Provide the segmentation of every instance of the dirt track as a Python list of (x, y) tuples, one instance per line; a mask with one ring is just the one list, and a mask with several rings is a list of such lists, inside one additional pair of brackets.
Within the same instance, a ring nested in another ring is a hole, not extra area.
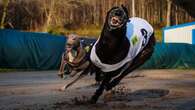
[(0, 110), (47, 110), (51, 109), (64, 110), (123, 110), (195, 110), (195, 70), (139, 70), (134, 72), (128, 76), (123, 80), (119, 86), (110, 92), (105, 92), (100, 99), (96, 105), (87, 104), (85, 101), (92, 95), (96, 87), (92, 85), (95, 83), (93, 76), (88, 76), (83, 79), (65, 92), (59, 91), (59, 88), (71, 80), (63, 80), (57, 77), (57, 71), (48, 71), (28, 72), (0, 73)]

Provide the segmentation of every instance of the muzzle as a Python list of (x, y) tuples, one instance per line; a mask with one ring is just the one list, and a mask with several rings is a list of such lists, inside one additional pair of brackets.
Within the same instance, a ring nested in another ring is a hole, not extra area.
[(108, 22), (107, 20), (109, 27), (110, 32), (112, 30), (116, 30), (114, 29), (121, 28), (125, 23), (126, 25), (127, 19), (128, 21), (128, 16), (127, 15), (122, 7), (121, 7), (114, 9), (110, 11), (108, 19)]

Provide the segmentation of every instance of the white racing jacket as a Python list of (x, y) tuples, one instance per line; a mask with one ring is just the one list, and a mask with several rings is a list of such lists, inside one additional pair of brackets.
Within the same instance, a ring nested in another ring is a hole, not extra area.
[(129, 51), (126, 57), (121, 61), (115, 64), (106, 64), (101, 62), (101, 61), (96, 54), (95, 50), (95, 46), (99, 40), (97, 40), (92, 49), (91, 52), (90, 58), (92, 62), (104, 72), (108, 72), (113, 71), (118, 69), (128, 62), (133, 60), (142, 50), (147, 44), (150, 38), (150, 37), (153, 33), (153, 29), (151, 25), (145, 20), (140, 18), (135, 17), (131, 17), (133, 18), (130, 18), (126, 25), (127, 27), (126, 36), (129, 40), (130, 46), (130, 48), (128, 48), (128, 52)]

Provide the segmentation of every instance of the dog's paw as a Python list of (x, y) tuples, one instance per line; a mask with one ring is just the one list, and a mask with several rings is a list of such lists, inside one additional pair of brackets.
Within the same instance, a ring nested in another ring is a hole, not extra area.
[(58, 77), (63, 78), (63, 74), (59, 73), (58, 74), (57, 73)]
[(60, 88), (59, 87), (59, 91), (65, 91), (66, 87), (67, 86), (64, 86)]

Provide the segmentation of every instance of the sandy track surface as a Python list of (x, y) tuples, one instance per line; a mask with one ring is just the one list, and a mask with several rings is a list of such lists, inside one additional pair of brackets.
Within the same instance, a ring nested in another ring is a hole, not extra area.
[(110, 110), (174, 110), (195, 110), (195, 70), (137, 70), (129, 75), (115, 88), (112, 91), (106, 92), (101, 96), (97, 104), (88, 104), (86, 101), (94, 92), (97, 87), (93, 85), (94, 83), (94, 76), (88, 76), (84, 78), (77, 83), (66, 91), (59, 91), (59, 88), (68, 83), (72, 79), (63, 80), (57, 77), (57, 71), (47, 71), (25, 72), (18, 72), (0, 73), (0, 110)]

